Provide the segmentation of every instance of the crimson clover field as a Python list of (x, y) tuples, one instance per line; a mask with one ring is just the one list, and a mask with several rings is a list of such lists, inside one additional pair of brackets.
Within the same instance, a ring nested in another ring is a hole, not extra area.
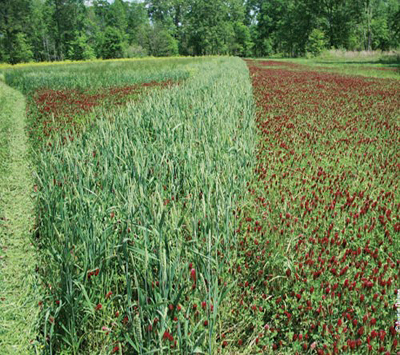
[(229, 57), (206, 57), (116, 61), (15, 68), (3, 71), (6, 83), (24, 93), (27, 101), (27, 131), (35, 177), (34, 187), (35, 219), (32, 238), (37, 262), (33, 267), (41, 297), (36, 300), (38, 315), (35, 325), (36, 338), (30, 340), (30, 349), (49, 354), (400, 354), (399, 335), (395, 328), (397, 291), (400, 287), (400, 184), (400, 85), (398, 69), (358, 65), (354, 75), (328, 67), (283, 60), (245, 60)]
[(399, 284), (400, 247), (399, 198), (399, 145), (400, 89), (399, 81), (340, 75), (318, 71), (297, 64), (269, 61), (248, 61), (258, 111), (256, 120), (258, 137), (254, 177), (248, 186), (251, 202), (244, 208), (238, 211), (239, 227), (236, 232), (240, 235), (238, 260), (231, 265), (231, 272), (238, 281), (235, 300), (232, 304), (232, 324), (243, 319), (243, 326), (232, 341), (243, 347), (253, 344), (266, 351), (271, 349), (285, 353), (395, 353), (398, 348), (398, 335), (395, 330), (396, 312), (396, 290)]

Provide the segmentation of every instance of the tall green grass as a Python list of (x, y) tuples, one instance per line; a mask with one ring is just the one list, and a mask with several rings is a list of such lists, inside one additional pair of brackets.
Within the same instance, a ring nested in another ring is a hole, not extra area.
[(12, 112), (9, 101), (10, 92), (5, 84), (0, 81), (0, 109), (1, 107), (0, 116), (0, 173), (4, 173), (6, 169), (6, 165), (8, 160), (9, 154), (9, 138), (12, 122), (11, 118), (12, 118), (11, 112)]
[[(14, 92), (9, 88), (0, 80), (0, 176), (2, 177), (2, 181), (5, 181), (8, 175), (8, 170), (10, 154), (10, 134), (12, 127), (12, 119), (14, 118), (12, 114), (13, 109), (12, 107), (14, 95)], [(4, 205), (3, 207), (4, 191), (1, 190), (2, 184), (0, 184), (0, 229), (4, 223)], [(3, 251), (4, 250), (0, 249), (0, 255), (3, 255)], [(0, 243), (3, 244), (1, 239)], [(0, 236), (2, 234), (0, 230)]]
[(41, 315), (41, 340), (45, 351), (52, 354), (127, 353), (131, 354), (170, 353), (187, 354), (216, 352), (221, 332), (220, 305), (233, 285), (227, 285), (224, 279), (230, 259), (234, 257), (235, 229), (234, 209), (245, 190), (251, 168), (254, 137), (252, 90), (247, 68), (244, 62), (237, 58), (220, 58), (189, 64), (186, 70), (194, 74), (181, 85), (162, 91), (151, 92), (143, 101), (126, 109), (107, 114), (74, 142), (55, 146), (40, 153), (37, 175), (38, 185), (37, 203), (38, 221), (36, 240), (41, 254), (40, 273), (47, 290)]
[[(13, 128), (13, 120), (15, 120), (15, 102), (18, 102), (18, 96), (15, 91), (10, 88), (2, 82), (0, 77), (0, 176), (2, 181), (0, 183), (0, 228), (5, 224), (4, 209), (4, 197), (6, 186), (6, 180), (9, 174), (10, 154), (10, 143), (11, 132)], [(0, 247), (0, 255), (3, 255), (3, 251)], [(3, 244), (1, 238), (0, 239), (0, 244)], [(0, 229), (0, 237), (2, 233)]]
[(288, 62), (302, 65), (302, 68), (292, 69), (295, 70), (306, 70), (304, 69), (332, 72), (348, 75), (356, 75), (377, 78), (400, 79), (400, 64), (398, 55), (383, 55), (377, 54), (371, 57), (359, 55), (361, 56), (331, 56), (327, 54), (320, 57), (310, 58), (277, 58), (259, 59), (263, 61), (266, 60), (282, 61), (282, 63)]
[(145, 82), (171, 80), (177, 81), (186, 79), (191, 73), (186, 70), (185, 66), (194, 63), (199, 63), (210, 59), (200, 57), (198, 58), (176, 58), (154, 59), (115, 61), (105, 61), (70, 64), (58, 64), (23, 66), (12, 68), (7, 68), (0, 70), (0, 74), (4, 75), (7, 84), (18, 89), (26, 94), (38, 89), (47, 88), (58, 90), (66, 88), (71, 89), (81, 89), (129, 85)]

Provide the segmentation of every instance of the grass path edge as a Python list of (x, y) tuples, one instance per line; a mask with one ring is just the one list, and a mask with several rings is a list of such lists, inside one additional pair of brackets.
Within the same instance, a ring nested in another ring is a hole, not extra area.
[(35, 265), (35, 252), (30, 239), (34, 218), (33, 200), (31, 194), (33, 183), (32, 168), (29, 162), (28, 153), (28, 143), (25, 128), (25, 99), (23, 95), (0, 81), (0, 135), (1, 147), (4, 159), (0, 168), (0, 310), (0, 346), (3, 354), (25, 354), (32, 353), (32, 343), (35, 338), (35, 327), (38, 311), (38, 292), (34, 269)]

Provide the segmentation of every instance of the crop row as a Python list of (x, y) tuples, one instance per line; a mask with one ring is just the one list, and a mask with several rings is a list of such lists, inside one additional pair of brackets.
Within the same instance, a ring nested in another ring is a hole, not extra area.
[(35, 64), (0, 70), (4, 76), (7, 84), (21, 91), (25, 94), (30, 95), (37, 90), (50, 89), (56, 90), (73, 89), (98, 89), (118, 86), (122, 87), (137, 84), (154, 81), (158, 82), (170, 80), (174, 81), (183, 80), (189, 77), (190, 73), (186, 68), (194, 63), (200, 63), (208, 59), (200, 58), (160, 58), (158, 59), (128, 60), (112, 61), (99, 61), (83, 63), (79, 63), (42, 65)]
[(112, 87), (93, 89), (65, 89), (61, 90), (45, 89), (35, 91), (29, 99), (28, 112), (29, 122), (28, 133), (34, 146), (52, 145), (54, 139), (73, 140), (75, 135), (104, 111), (109, 111), (119, 106), (123, 106), (130, 102), (136, 101), (149, 90), (157, 88), (165, 88), (175, 84), (169, 80), (168, 81), (143, 83), (139, 84), (120, 87)]
[(223, 281), (228, 261), (236, 252), (229, 247), (235, 243), (236, 220), (233, 211), (244, 191), (252, 161), (254, 129), (252, 89), (246, 65), (240, 59), (220, 58), (190, 64), (187, 68), (193, 75), (181, 84), (162, 91), (152, 91), (138, 103), (108, 114), (81, 134), (80, 139), (58, 143), (42, 151), (38, 160), (37, 187), (38, 221), (36, 239), (41, 258), (38, 269), (46, 295), (41, 302), (41, 343), (49, 353), (146, 353), (156, 350), (166, 353), (213, 352), (221, 334), (222, 304), (231, 287)]
[(258, 107), (257, 120), (258, 144), (256, 150), (257, 162), (254, 179), (248, 185), (251, 201), (236, 213), (240, 222), (236, 232), (240, 235), (238, 258), (231, 263), (230, 274), (238, 283), (235, 296), (229, 299), (232, 314), (224, 335), (225, 346), (233, 352), (258, 351), (277, 351), (283, 353), (353, 354), (382, 353), (391, 354), (398, 349), (398, 336), (395, 331), (396, 311), (396, 290), (399, 284), (400, 259), (399, 238), (399, 128), (400, 87), (398, 81), (345, 76), (309, 70), (301, 70), (301, 66), (248, 61)]

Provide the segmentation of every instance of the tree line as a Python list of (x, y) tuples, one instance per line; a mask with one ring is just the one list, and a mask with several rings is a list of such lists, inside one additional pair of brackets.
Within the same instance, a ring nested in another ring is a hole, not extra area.
[(183, 55), (215, 55), (266, 56), (278, 53), (290, 56), (317, 55), (323, 50), (333, 48), (351, 50), (388, 50), (400, 47), (400, 2), (396, 0), (147, 0), (143, 1), (105, 0), (0, 0), (0, 62), (14, 63), (31, 61), (80, 60), (98, 58), (110, 58)]

